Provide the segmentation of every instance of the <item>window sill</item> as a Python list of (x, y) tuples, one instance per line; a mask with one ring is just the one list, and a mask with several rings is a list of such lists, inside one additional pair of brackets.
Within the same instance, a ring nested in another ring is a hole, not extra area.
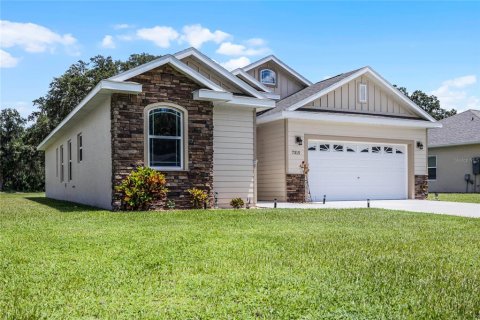
[(184, 168), (178, 167), (149, 167), (152, 169), (163, 172), (185, 172), (190, 170)]

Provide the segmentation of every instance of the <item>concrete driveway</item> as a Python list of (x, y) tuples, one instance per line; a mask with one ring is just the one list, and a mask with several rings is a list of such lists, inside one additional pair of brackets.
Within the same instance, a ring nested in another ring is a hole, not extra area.
[[(441, 214), (469, 217), (480, 218), (480, 204), (438, 201), (418, 200), (370, 200), (370, 208), (377, 208), (393, 210), (399, 210), (415, 212)], [(325, 204), (320, 202), (306, 203), (278, 203), (276, 208), (301, 208), (305, 209), (336, 208), (367, 208), (367, 201), (332, 201)], [(273, 202), (267, 202), (261, 201), (256, 205), (261, 208), (273, 208)]]

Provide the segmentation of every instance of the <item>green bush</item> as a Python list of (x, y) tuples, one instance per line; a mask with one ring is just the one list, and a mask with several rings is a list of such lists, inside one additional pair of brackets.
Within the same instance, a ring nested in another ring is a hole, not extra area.
[(129, 210), (147, 210), (151, 208), (152, 203), (164, 200), (168, 191), (166, 187), (166, 180), (164, 174), (161, 173), (153, 169), (145, 167), (137, 167), (122, 181), (121, 185), (117, 186), (116, 188), (122, 195), (121, 199), (123, 208)]
[(230, 204), (234, 209), (238, 209), (243, 208), (244, 205), (244, 201), (240, 198), (235, 198), (231, 200)]
[(208, 194), (207, 192), (197, 188), (191, 188), (193, 189), (188, 189), (187, 191), (190, 195), (192, 199), (191, 201), (193, 206), (193, 208), (198, 209), (202, 208), (204, 204), (207, 200), (208, 198)]

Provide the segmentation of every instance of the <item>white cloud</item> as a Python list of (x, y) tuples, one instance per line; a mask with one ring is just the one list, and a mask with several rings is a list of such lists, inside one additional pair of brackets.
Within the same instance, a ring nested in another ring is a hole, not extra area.
[(435, 95), (440, 100), (442, 108), (454, 108), (460, 111), (472, 108), (480, 108), (480, 98), (469, 94), (467, 87), (471, 86), (477, 83), (477, 79), (476, 75), (468, 75), (460, 77), (447, 80), (443, 82), (441, 86), (437, 89), (432, 91), (431, 94)]
[(57, 45), (62, 45), (72, 53), (75, 53), (71, 50), (77, 41), (71, 34), (66, 34), (62, 35), (54, 32), (46, 27), (32, 23), (19, 23), (3, 20), (0, 23), (0, 46), (3, 48), (9, 48), (17, 46), (28, 52), (35, 53), (49, 51), (53, 53)]
[(0, 49), (0, 68), (10, 68), (15, 67), (18, 63), (20, 59), (18, 58), (13, 57), (12, 55), (5, 51)]
[(267, 48), (248, 48), (245, 46), (240, 44), (236, 44), (229, 42), (225, 42), (220, 45), (216, 52), (220, 54), (232, 56), (252, 56), (265, 54), (270, 50)]
[(103, 48), (114, 49), (116, 46), (113, 37), (110, 35), (106, 35), (103, 39), (101, 45)]
[(232, 59), (220, 64), (224, 67), (224, 68), (230, 71), (239, 68), (243, 67), (247, 65), (251, 62), (249, 58), (247, 57), (242, 56), (242, 57)]
[(178, 32), (174, 29), (170, 27), (164, 26), (156, 26), (152, 28), (144, 28), (137, 30), (136, 35), (141, 39), (152, 41), (156, 45), (163, 48), (169, 48), (171, 41), (176, 40), (179, 36)]
[(36, 110), (36, 107), (32, 104), (34, 103), (30, 103), (23, 101), (2, 101), (2, 106), (1, 104), (0, 109), (12, 108), (17, 110), (20, 114), (22, 117), (27, 118), (32, 112)]
[(244, 42), (250, 46), (264, 46), (266, 43), (267, 42), (263, 39), (259, 38), (252, 38)]
[(127, 24), (123, 23), (125, 24), (116, 24), (112, 27), (116, 30), (127, 29), (134, 27), (131, 25)]
[(231, 36), (229, 34), (219, 30), (212, 32), (207, 28), (202, 27), (199, 23), (194, 25), (187, 25), (183, 27), (182, 31), (183, 33), (179, 40), (182, 42), (187, 42), (191, 46), (196, 48), (200, 48), (204, 43), (212, 41), (216, 43), (220, 43)]

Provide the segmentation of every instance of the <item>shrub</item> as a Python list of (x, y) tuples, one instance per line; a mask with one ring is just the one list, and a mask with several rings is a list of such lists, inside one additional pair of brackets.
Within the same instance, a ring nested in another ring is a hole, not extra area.
[(191, 188), (193, 189), (188, 189), (187, 191), (190, 195), (192, 198), (191, 203), (192, 201), (192, 204), (195, 209), (199, 209), (203, 207), (203, 204), (207, 201), (208, 197), (208, 193), (207, 192), (197, 188)]
[(171, 210), (175, 209), (175, 201), (170, 199), (171, 200), (167, 200), (166, 205), (167, 208)]
[(131, 172), (121, 183), (121, 184), (115, 188), (122, 194), (121, 198), (123, 207), (128, 210), (146, 210), (150, 209), (153, 202), (164, 200), (168, 191), (166, 187), (166, 180), (163, 174), (153, 169), (140, 166)]
[(240, 198), (235, 198), (231, 200), (230, 205), (235, 209), (239, 209), (243, 207), (244, 205), (244, 201)]

